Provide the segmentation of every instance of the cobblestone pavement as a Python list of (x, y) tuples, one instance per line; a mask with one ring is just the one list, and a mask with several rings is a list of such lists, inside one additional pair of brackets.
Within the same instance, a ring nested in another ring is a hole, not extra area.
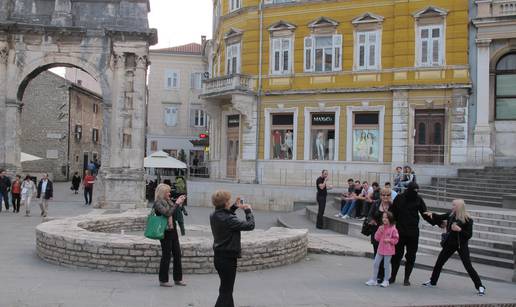
[[(66, 268), (47, 263), (36, 256), (34, 228), (41, 220), (37, 213), (30, 218), (4, 211), (0, 214), (0, 306), (39, 306), (45, 307), (106, 306), (213, 306), (217, 296), (218, 280), (217, 275), (185, 275), (188, 287), (162, 288), (157, 286), (157, 276), (150, 274), (129, 274)], [(443, 274), (437, 288), (428, 289), (416, 285), (428, 279), (429, 272), (417, 269), (413, 272), (413, 287), (404, 287), (396, 284), (387, 289), (366, 287), (364, 283), (370, 274), (372, 263), (368, 258), (310, 254), (298, 264), (263, 271), (238, 273), (235, 289), (235, 300), (239, 306), (391, 306), (482, 304), (493, 303), (516, 303), (516, 284), (486, 281), (488, 292), (487, 297), (477, 297), (470, 279), (454, 275)], [(71, 195), (67, 184), (56, 184), (56, 200), (50, 204), (50, 216), (71, 216), (86, 213), (91, 209), (84, 206), (80, 195)], [(188, 222), (206, 224), (210, 208), (192, 208)], [(273, 226), (277, 214), (256, 212), (261, 229)]]

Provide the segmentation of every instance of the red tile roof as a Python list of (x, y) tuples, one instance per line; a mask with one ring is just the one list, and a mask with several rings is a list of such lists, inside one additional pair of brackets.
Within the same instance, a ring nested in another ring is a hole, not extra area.
[(189, 54), (199, 54), (199, 56), (202, 52), (202, 45), (201, 45), (197, 43), (189, 43), (189, 44), (173, 47), (158, 49), (154, 49), (150, 51), (153, 51), (165, 53)]

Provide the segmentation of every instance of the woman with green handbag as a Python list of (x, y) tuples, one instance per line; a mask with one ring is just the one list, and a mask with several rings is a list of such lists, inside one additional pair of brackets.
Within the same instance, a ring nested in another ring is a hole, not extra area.
[(168, 220), (168, 226), (165, 231), (164, 238), (160, 240), (162, 251), (159, 273), (159, 280), (160, 286), (167, 287), (171, 287), (174, 285), (169, 282), (169, 271), (171, 256), (173, 257), (173, 276), (174, 284), (181, 286), (186, 286), (182, 279), (182, 275), (181, 252), (178, 234), (174, 226), (174, 216), (177, 209), (182, 206), (186, 198), (185, 194), (181, 196), (174, 203), (171, 199), (171, 189), (169, 185), (165, 184), (159, 184), (157, 188), (156, 187), (154, 210), (157, 216), (166, 216)]

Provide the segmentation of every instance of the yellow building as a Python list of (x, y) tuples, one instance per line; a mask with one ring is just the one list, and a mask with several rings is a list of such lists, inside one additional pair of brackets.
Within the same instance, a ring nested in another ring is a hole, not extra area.
[(396, 165), (417, 164), (420, 169), (440, 169), (431, 165), (448, 165), (467, 160), (467, 108), (470, 86), (468, 59), (468, 0), (374, 0), (333, 0), (319, 1), (297, 0), (214, 0), (214, 37), (204, 47), (211, 77), (205, 81), (202, 96), (210, 116), (210, 165), (212, 178), (233, 178), (241, 181), (277, 184), (303, 184), (309, 182), (325, 167), (342, 183), (349, 176), (364, 176), (368, 173), (388, 173)]

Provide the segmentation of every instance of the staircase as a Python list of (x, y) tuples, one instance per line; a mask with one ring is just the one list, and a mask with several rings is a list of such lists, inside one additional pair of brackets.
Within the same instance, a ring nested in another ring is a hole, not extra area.
[(503, 195), (511, 193), (516, 193), (516, 184), (514, 180), (516, 177), (516, 168), (502, 167), (487, 167), (483, 169), (458, 169), (458, 177), (433, 177), (431, 185), (420, 185), (420, 194), (425, 199), (431, 199), (440, 201), (449, 202), (457, 198), (463, 198), (468, 205), (484, 206), (489, 207), (502, 207)]
[[(469, 210), (474, 221), (473, 238), (469, 241), (469, 245), (472, 261), (478, 263), (510, 269), (514, 269), (514, 264), (513, 244), (516, 240), (516, 214), (511, 211), (479, 210)], [(349, 219), (346, 220), (333, 216), (339, 212), (341, 198), (336, 194), (329, 194), (328, 198), (327, 211), (325, 215), (325, 227), (336, 232), (367, 240), (370, 238), (364, 236), (360, 233), (363, 220)], [(438, 255), (441, 250), (440, 242), (441, 234), (441, 229), (436, 226), (432, 226), (421, 219), (420, 229), (419, 252), (427, 254)], [(313, 205), (305, 208), (306, 217), (310, 220), (315, 223), (317, 214), (317, 206)], [(430, 200), (426, 202), (430, 211), (439, 212), (444, 211), (443, 206)], [(456, 253), (453, 257), (459, 259)], [(450, 208), (448, 203), (445, 208)]]

